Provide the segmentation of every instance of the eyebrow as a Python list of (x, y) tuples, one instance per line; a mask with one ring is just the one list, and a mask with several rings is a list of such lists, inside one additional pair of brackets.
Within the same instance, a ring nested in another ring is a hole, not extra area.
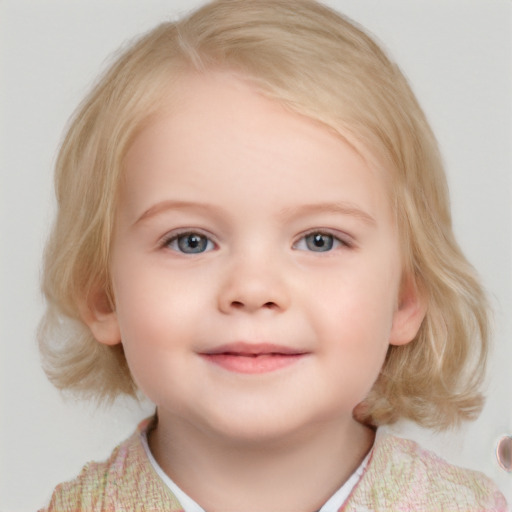
[(308, 215), (325, 213), (340, 214), (346, 216), (351, 216), (359, 219), (369, 225), (376, 225), (377, 223), (375, 218), (358, 206), (348, 202), (329, 202), (327, 203), (318, 203), (306, 204), (295, 207), (282, 209), (279, 214), (282, 217), (291, 217), (303, 215)]
[[(376, 225), (377, 223), (374, 217), (355, 205), (347, 202), (330, 202), (326, 203), (319, 203), (305, 204), (294, 207), (283, 208), (277, 215), (282, 218), (291, 218), (296, 216), (326, 213), (338, 214), (355, 217), (370, 225)], [(176, 209), (188, 209), (203, 210), (209, 213), (220, 213), (220, 208), (214, 205), (209, 204), (178, 200), (164, 200), (152, 206), (141, 214), (133, 224), (135, 225), (166, 211)]]
[(206, 212), (212, 212), (220, 209), (213, 205), (188, 201), (176, 200), (166, 200), (159, 202), (149, 208), (142, 213), (133, 224), (134, 225), (138, 224), (146, 220), (166, 211), (175, 209), (180, 210), (192, 209), (199, 210), (203, 210)]

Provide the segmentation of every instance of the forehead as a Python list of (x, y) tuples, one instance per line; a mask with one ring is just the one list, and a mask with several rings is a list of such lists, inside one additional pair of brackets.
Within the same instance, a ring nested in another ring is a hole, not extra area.
[[(285, 108), (277, 101), (268, 99), (247, 82), (232, 74), (218, 73), (184, 75), (170, 90), (159, 110), (140, 132), (127, 152), (125, 160), (125, 176), (122, 196), (131, 201), (152, 187), (148, 202), (157, 202), (173, 187), (173, 193), (184, 195), (195, 194), (238, 195), (242, 203), (251, 192), (247, 188), (248, 182), (265, 190), (268, 197), (287, 191), (281, 198), (283, 204), (294, 201), (311, 202), (317, 193), (319, 200), (335, 202), (343, 188), (364, 196), (375, 205), (385, 202), (386, 174), (375, 162), (368, 150), (348, 137), (342, 137), (321, 123)], [(148, 181), (168, 183), (168, 189), (148, 186)]]

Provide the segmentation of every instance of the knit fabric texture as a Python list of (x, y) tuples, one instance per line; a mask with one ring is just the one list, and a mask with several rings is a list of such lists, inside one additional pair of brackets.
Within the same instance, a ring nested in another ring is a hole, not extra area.
[[(422, 449), (414, 442), (386, 434), (378, 437), (365, 473), (339, 512), (393, 511), (448, 512), (507, 512), (507, 505), (504, 497), (494, 484), (483, 474), (451, 465), (432, 453)], [(148, 427), (150, 420), (145, 420), (131, 437), (115, 448), (108, 460), (100, 463), (92, 462), (87, 464), (75, 480), (58, 485), (54, 492), (49, 505), (39, 512), (122, 512), (126, 511), (149, 512), (184, 512), (180, 503), (159, 477), (148, 459), (141, 441), (140, 431)], [(270, 505), (264, 512), (273, 512)]]

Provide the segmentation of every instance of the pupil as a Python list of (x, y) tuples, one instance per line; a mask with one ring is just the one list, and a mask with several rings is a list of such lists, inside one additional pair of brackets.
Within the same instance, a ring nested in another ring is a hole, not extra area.
[(191, 249), (195, 249), (199, 246), (200, 242), (200, 240), (198, 236), (196, 235), (190, 235), (188, 238), (188, 244)]
[(320, 234), (316, 234), (314, 238), (314, 242), (315, 246), (321, 248), (325, 246), (325, 242), (324, 235)]

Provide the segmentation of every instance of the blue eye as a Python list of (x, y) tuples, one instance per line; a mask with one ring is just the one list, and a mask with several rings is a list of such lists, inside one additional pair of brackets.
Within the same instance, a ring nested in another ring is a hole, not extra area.
[(204, 235), (194, 232), (189, 232), (185, 233), (182, 233), (175, 236), (166, 241), (165, 246), (166, 246), (178, 252), (186, 254), (199, 254), (213, 249), (214, 245), (212, 241)]
[(295, 249), (307, 251), (320, 252), (327, 252), (346, 244), (331, 234), (319, 231), (317, 232), (312, 232), (302, 237), (294, 246)]
[(319, 252), (324, 252), (328, 251), (332, 249), (334, 244), (334, 239), (332, 235), (319, 233), (314, 233), (306, 236), (305, 239), (306, 245), (309, 250)]

